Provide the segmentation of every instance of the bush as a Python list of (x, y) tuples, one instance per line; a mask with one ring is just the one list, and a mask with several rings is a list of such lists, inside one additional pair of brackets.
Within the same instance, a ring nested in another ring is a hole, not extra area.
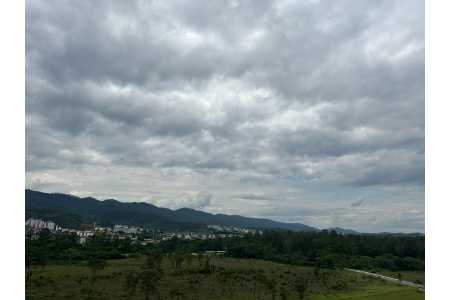
[(390, 270), (393, 271), (397, 271), (401, 269), (401, 265), (402, 263), (400, 258), (396, 256), (389, 254), (384, 255), (375, 257), (375, 262), (377, 267)]
[(401, 267), (403, 270), (418, 271), (424, 270), (425, 266), (424, 262), (418, 259), (416, 259), (411, 257), (407, 257), (401, 260)]
[(370, 257), (366, 256), (357, 256), (351, 260), (350, 265), (352, 268), (359, 269), (369, 270), (373, 268), (375, 264), (374, 259)]

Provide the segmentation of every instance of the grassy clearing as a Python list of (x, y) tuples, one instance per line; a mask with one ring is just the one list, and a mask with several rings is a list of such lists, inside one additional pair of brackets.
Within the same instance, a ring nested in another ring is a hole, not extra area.
[[(227, 299), (231, 300), (244, 299), (259, 299), (263, 300), (282, 299), (281, 294), (284, 290), (285, 299), (299, 299), (294, 287), (295, 279), (300, 275), (309, 278), (307, 298), (311, 300), (334, 299), (374, 300), (379, 299), (387, 300), (392, 299), (400, 300), (405, 299), (424, 299), (424, 294), (410, 288), (387, 283), (383, 281), (344, 271), (321, 271), (318, 275), (310, 268), (273, 263), (266, 261), (246, 259), (214, 258), (211, 262), (215, 267), (215, 272), (206, 274), (201, 272), (203, 264), (197, 260), (193, 260), (190, 266), (185, 265), (181, 271), (176, 271), (167, 259), (163, 260), (164, 275), (159, 285), (161, 299), (191, 299), (204, 300)], [(135, 295), (130, 295), (125, 289), (127, 272), (139, 270), (144, 262), (144, 258), (131, 258), (129, 259), (109, 261), (107, 267), (103, 270), (98, 272), (94, 281), (91, 271), (84, 265), (50, 265), (43, 269), (36, 269), (27, 286), (27, 299), (144, 299), (143, 292), (137, 287)], [(258, 280), (262, 275), (271, 282), (275, 283), (272, 290)]]
[(366, 290), (340, 294), (336, 295), (316, 296), (311, 297), (311, 300), (377, 300), (421, 300), (425, 299), (425, 294), (413, 288), (394, 286), (389, 286), (375, 285), (372, 287), (368, 287)]
[(424, 284), (425, 282), (425, 272), (421, 271), (422, 272), (416, 271), (408, 271), (394, 272), (383, 270), (379, 271), (374, 272), (380, 274), (398, 279), (398, 274), (400, 273), (402, 277), (402, 280), (409, 281), (415, 283)]

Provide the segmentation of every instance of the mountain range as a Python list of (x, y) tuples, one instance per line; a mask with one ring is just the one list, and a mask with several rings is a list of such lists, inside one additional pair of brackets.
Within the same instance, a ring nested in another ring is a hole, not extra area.
[(151, 204), (142, 202), (121, 202), (113, 199), (101, 200), (90, 197), (82, 198), (67, 194), (55, 193), (47, 193), (26, 189), (25, 196), (26, 217), (36, 217), (46, 219), (51, 219), (62, 226), (76, 227), (83, 223), (89, 223), (96, 222), (100, 224), (122, 224), (142, 226), (149, 226), (162, 229), (177, 229), (181, 230), (195, 228), (201, 228), (210, 224), (259, 229), (279, 229), (297, 231), (319, 231), (315, 228), (301, 223), (287, 223), (274, 221), (269, 219), (253, 218), (236, 215), (213, 214), (188, 208), (183, 208), (175, 210), (155, 206)]
[(351, 235), (349, 234), (355, 235), (360, 234), (360, 233), (356, 231), (351, 229), (347, 229), (339, 227), (331, 227), (333, 228), (324, 229), (330, 232), (333, 231), (339, 234), (344, 235)]

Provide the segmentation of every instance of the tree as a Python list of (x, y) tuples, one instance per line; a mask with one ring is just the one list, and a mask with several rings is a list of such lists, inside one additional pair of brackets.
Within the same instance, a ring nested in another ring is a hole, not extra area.
[(201, 253), (199, 253), (197, 257), (199, 266), (202, 266), (203, 258), (204, 260), (204, 255)]
[(257, 294), (256, 295), (256, 298), (258, 299), (260, 298), (261, 290), (258, 288), (262, 286), (263, 288), (268, 286), (267, 285), (268, 280), (267, 278), (262, 272), (258, 272), (254, 274), (254, 278), (253, 295)]
[(163, 272), (161, 267), (162, 261), (162, 256), (160, 252), (152, 252), (147, 254), (146, 260), (139, 275), (138, 274), (138, 279), (140, 279), (140, 285), (143, 292), (146, 300), (150, 299), (150, 294), (152, 294), (156, 297), (159, 297), (159, 293), (158, 284), (162, 277)]
[(276, 283), (272, 280), (268, 279), (265, 281), (265, 285), (270, 294), (271, 294), (272, 300), (275, 300), (276, 296)]
[(148, 252), (146, 259), (146, 267), (149, 268), (154, 268), (160, 270), (161, 268), (162, 261), (163, 257), (160, 252), (154, 251), (149, 253)]
[(210, 262), (210, 258), (208, 257), (206, 257), (205, 260), (203, 267), (203, 272), (208, 274), (211, 273), (212, 270)]
[(315, 277), (318, 278), (319, 278), (321, 269), (320, 268), (319, 264), (316, 263), (314, 267), (314, 268), (313, 272)]
[(152, 268), (145, 268), (140, 274), (141, 284), (141, 288), (144, 294), (145, 298), (145, 300), (149, 300), (150, 298), (150, 294), (151, 292), (154, 296), (159, 297), (159, 293), (158, 284), (161, 279), (162, 275), (161, 272), (156, 269)]
[(177, 254), (175, 254), (175, 267), (177, 271), (178, 269), (178, 271), (182, 269), (182, 265), (184, 260), (184, 255), (183, 255), (179, 253)]
[(192, 264), (193, 256), (191, 254), (187, 254), (185, 259), (186, 261), (187, 267), (190, 268)]
[(107, 263), (106, 260), (101, 259), (97, 258), (91, 258), (87, 263), (88, 266), (91, 271), (92, 275), (91, 279), (92, 285), (93, 285), (96, 278), (97, 272), (103, 270), (106, 266)]
[(68, 249), (66, 249), (63, 253), (68, 259), (69, 260), (69, 264), (72, 264), (74, 257), (75, 259), (78, 255), (79, 257), (79, 251), (75, 250), (77, 249), (70, 248)]
[(336, 268), (336, 262), (340, 260), (337, 257), (337, 255), (330, 253), (324, 253), (318, 258), (317, 262), (317, 266), (321, 268), (325, 268), (332, 269)]
[(175, 260), (175, 256), (172, 254), (168, 254), (167, 256), (170, 263), (173, 268), (177, 267), (176, 266)]
[(25, 252), (25, 258), (26, 276), (26, 281), (24, 282), (28, 283), (29, 279), (30, 280), (33, 273), (32, 266), (32, 257), (30, 252), (29, 247), (26, 247)]
[(285, 300), (289, 299), (287, 297), (287, 293), (285, 288), (283, 286), (280, 291), (280, 298), (281, 300)]
[(262, 273), (258, 273), (255, 277), (255, 281), (264, 287), (270, 294), (273, 300), (276, 298), (276, 285), (275, 281), (271, 280), (265, 275)]
[(173, 299), (183, 299), (183, 298), (185, 295), (181, 289), (177, 288), (176, 288), (172, 290), (171, 290), (169, 294), (172, 300)]
[(43, 270), (48, 263), (49, 258), (46, 249), (39, 247), (35, 247), (37, 248), (29, 248), (28, 255), (28, 263), (31, 269), (31, 265), (40, 266)]
[(294, 287), (296, 291), (298, 294), (300, 300), (306, 299), (305, 298), (308, 286), (308, 282), (306, 278), (302, 277), (298, 277), (295, 281), (294, 283)]
[(136, 288), (138, 284), (139, 280), (139, 275), (134, 272), (130, 272), (126, 274), (126, 276), (125, 289), (129, 297), (130, 296), (134, 296), (136, 292)]
[(90, 269), (91, 269), (92, 273), (95, 273), (105, 268), (107, 263), (106, 260), (98, 258), (93, 258), (89, 260), (88, 260), (87, 264)]

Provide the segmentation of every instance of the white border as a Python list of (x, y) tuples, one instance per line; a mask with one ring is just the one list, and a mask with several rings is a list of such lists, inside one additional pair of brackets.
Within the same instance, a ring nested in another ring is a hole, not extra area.
[(0, 222), (1, 226), (0, 269), (0, 280), (1, 284), (0, 299), (25, 299), (24, 276), (24, 252), (25, 248), (24, 229), (24, 217), (25, 146), (25, 42), (25, 1), (2, 1), (0, 5), (0, 35), (2, 44), (0, 55), (1, 109), (0, 140), (1, 138), (0, 155), (1, 208)]
[(450, 267), (449, 259), (450, 251), (450, 244), (449, 240), (450, 232), (449, 220), (450, 206), (448, 197), (450, 185), (447, 175), (449, 164), (450, 146), (449, 105), (450, 95), (449, 91), (450, 85), (448, 73), (450, 69), (450, 43), (448, 30), (450, 26), (449, 17), (450, 6), (448, 1), (425, 1), (426, 11), (426, 110), (425, 116), (426, 120), (426, 210), (425, 218), (426, 224), (426, 299), (448, 299), (448, 274)]
[[(25, 121), (24, 117), (25, 49), (25, 1), (1, 1), (0, 33), (2, 44), (0, 59), (1, 73), (1, 114), (0, 135), (2, 142), (0, 149), (1, 183), (1, 214), (0, 281), (2, 286), (0, 293), (2, 299), (25, 299), (24, 284), (24, 187)], [(450, 269), (449, 257), (450, 253), (449, 233), (450, 207), (448, 196), (449, 180), (446, 175), (449, 164), (450, 146), (449, 122), (450, 76), (446, 74), (450, 69), (450, 46), (448, 30), (450, 26), (449, 18), (450, 6), (448, 1), (429, 0), (424, 1), (426, 10), (426, 217), (426, 299), (444, 299), (448, 293), (447, 273)]]

